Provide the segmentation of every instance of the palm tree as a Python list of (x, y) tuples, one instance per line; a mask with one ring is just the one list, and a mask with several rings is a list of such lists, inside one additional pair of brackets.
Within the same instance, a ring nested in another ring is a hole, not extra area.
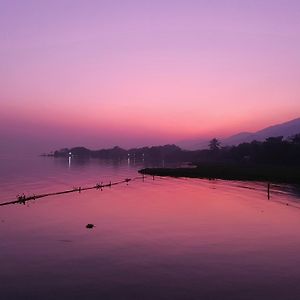
[(216, 138), (212, 138), (214, 139), (210, 140), (209, 145), (209, 149), (212, 151), (216, 151), (220, 149), (221, 142)]

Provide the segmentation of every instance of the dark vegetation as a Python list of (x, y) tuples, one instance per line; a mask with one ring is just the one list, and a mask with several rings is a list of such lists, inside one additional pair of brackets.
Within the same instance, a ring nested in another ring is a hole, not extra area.
[(267, 138), (264, 142), (254, 141), (250, 143), (243, 143), (236, 146), (221, 147), (220, 142), (216, 139), (212, 139), (209, 144), (209, 149), (192, 151), (184, 150), (175, 145), (156, 146), (150, 147), (134, 148), (127, 150), (117, 147), (109, 149), (94, 150), (90, 150), (84, 147), (66, 148), (53, 152), (53, 157), (66, 157), (70, 155), (73, 157), (111, 159), (116, 159), (120, 160), (129, 158), (134, 158), (138, 160), (151, 160), (155, 161), (163, 160), (171, 162), (192, 162), (196, 164), (202, 162), (243, 163), (247, 163), (281, 165), (300, 165), (300, 133), (285, 140), (281, 137), (273, 137)]
[(193, 168), (148, 168), (140, 170), (139, 173), (158, 176), (184, 177), (195, 178), (221, 179), (230, 180), (264, 181), (271, 182), (300, 184), (300, 168), (298, 167), (279, 165), (265, 165), (245, 164), (223, 163), (202, 163)]
[(203, 150), (193, 164), (195, 168), (148, 168), (139, 171), (144, 174), (164, 176), (183, 177), (219, 179), (236, 180), (250, 180), (276, 182), (293, 183), (300, 184), (300, 133), (285, 140), (281, 137), (272, 137), (268, 138), (263, 142), (254, 141), (250, 143), (243, 143), (237, 146), (227, 147), (221, 148), (218, 140), (214, 139), (210, 141), (209, 150)]
[(276, 137), (269, 137), (264, 142), (254, 141), (247, 143), (243, 143), (236, 146), (221, 147), (220, 142), (215, 138), (210, 141), (209, 145), (209, 149), (192, 151), (184, 150), (175, 145), (171, 145), (137, 148), (126, 150), (119, 147), (115, 147), (111, 149), (91, 150), (83, 147), (67, 148), (54, 152), (53, 156), (58, 157), (66, 157), (72, 154), (72, 157), (93, 158), (120, 160), (129, 158), (138, 160), (149, 161), (153, 161), (178, 162), (176, 163), (189, 162), (192, 168), (160, 168), (144, 169), (140, 171), (141, 173), (155, 175), (183, 177), (219, 178), (226, 179), (249, 180), (255, 180), (300, 183), (300, 134), (298, 134), (284, 140), (282, 136)]
[(67, 148), (62, 149), (54, 152), (53, 157), (66, 157), (72, 154), (72, 157), (89, 158), (111, 159), (114, 160), (132, 159), (148, 161), (161, 161), (163, 160), (173, 162), (193, 161), (198, 157), (201, 151), (187, 151), (182, 149), (175, 145), (166, 145), (162, 146), (156, 146), (150, 147), (134, 148), (127, 150), (123, 149), (119, 147), (115, 147), (110, 149), (92, 150), (83, 147)]
[(284, 140), (282, 136), (276, 137), (269, 137), (264, 142), (254, 141), (247, 143), (242, 143), (237, 146), (223, 147), (221, 148), (214, 138), (210, 143), (210, 150), (203, 150), (198, 161), (230, 162), (235, 163), (245, 163), (279, 165), (300, 165), (300, 134), (298, 134)]

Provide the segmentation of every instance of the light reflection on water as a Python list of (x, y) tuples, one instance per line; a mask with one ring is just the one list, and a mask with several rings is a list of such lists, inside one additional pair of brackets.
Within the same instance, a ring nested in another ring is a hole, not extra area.
[[(296, 208), (299, 200), (299, 190), (292, 186), (277, 186), (271, 196), (271, 201), (267, 200), (266, 185), (262, 183), (229, 182), (217, 180), (182, 179), (148, 178), (143, 182), (134, 182), (99, 191), (92, 191), (45, 198), (25, 205), (17, 205), (0, 208), (0, 266), (1, 298), (6, 299), (298, 299), (300, 295), (299, 279), (300, 275), (300, 210)], [(92, 185), (99, 181), (108, 182), (136, 176), (142, 165), (137, 162), (107, 162), (95, 160), (57, 159), (40, 157), (29, 159), (1, 160), (1, 200), (9, 200), (19, 193), (39, 193), (63, 190), (75, 186)], [(84, 227), (89, 222), (97, 226), (90, 231)]]

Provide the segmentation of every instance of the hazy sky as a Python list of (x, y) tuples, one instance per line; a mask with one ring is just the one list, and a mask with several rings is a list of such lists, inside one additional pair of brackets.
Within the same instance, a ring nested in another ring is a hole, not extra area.
[(31, 146), (42, 145), (45, 151), (66, 146), (81, 145), (95, 148), (106, 147), (118, 144), (125, 147), (172, 142), (188, 138), (222, 136), (244, 131), (250, 131), (300, 116), (300, 1), (279, 0), (218, 0), (181, 0), (151, 0), (63, 1), (0, 0), (0, 135), (3, 148), (9, 149), (21, 145)]

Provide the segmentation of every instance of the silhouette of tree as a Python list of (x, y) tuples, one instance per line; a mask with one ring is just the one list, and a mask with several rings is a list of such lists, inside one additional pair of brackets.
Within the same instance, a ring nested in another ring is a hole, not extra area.
[(296, 134), (288, 138), (288, 141), (293, 144), (298, 144), (299, 146), (300, 142), (300, 133), (298, 134)]
[(221, 144), (219, 140), (215, 138), (211, 139), (213, 140), (210, 140), (209, 144), (209, 148), (211, 151), (215, 151), (220, 149), (220, 146)]
[(283, 136), (279, 136), (275, 137), (270, 137), (266, 138), (266, 143), (273, 144), (279, 144), (283, 142)]

